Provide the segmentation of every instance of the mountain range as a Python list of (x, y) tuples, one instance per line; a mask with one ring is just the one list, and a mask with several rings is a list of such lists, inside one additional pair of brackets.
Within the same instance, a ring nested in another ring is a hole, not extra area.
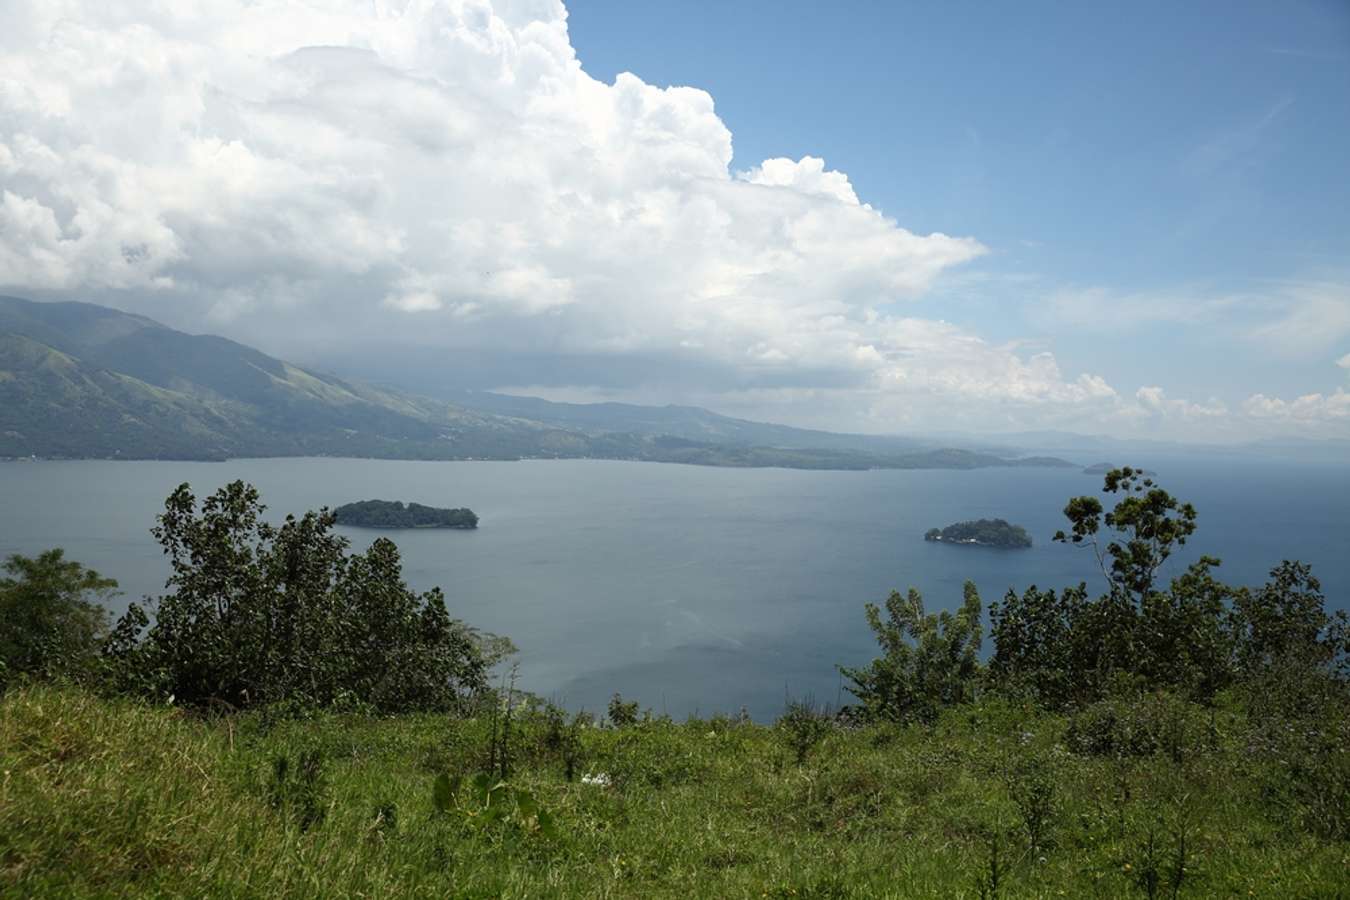
[(714, 465), (841, 469), (1071, 465), (1060, 459), (975, 452), (901, 437), (838, 434), (731, 418), (695, 407), (565, 403), (480, 391), (460, 391), (440, 399), (317, 372), (221, 337), (183, 333), (141, 316), (94, 304), (37, 302), (0, 296), (0, 457), (225, 459), (230, 457), (318, 455), (421, 459), (611, 458)]

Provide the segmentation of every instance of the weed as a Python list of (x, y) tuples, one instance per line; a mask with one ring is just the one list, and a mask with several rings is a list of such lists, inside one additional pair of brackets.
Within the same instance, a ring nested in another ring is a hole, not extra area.
[(778, 720), (777, 727), (785, 742), (794, 754), (797, 765), (804, 765), (809, 754), (831, 731), (833, 718), (827, 708), (820, 707), (811, 698), (803, 700), (789, 700), (784, 715)]
[(984, 835), (984, 845), (986, 852), (984, 865), (975, 882), (976, 896), (982, 900), (997, 900), (1005, 881), (1005, 865), (1002, 854), (1004, 836), (1000, 827), (995, 826), (987, 829)]
[(274, 757), (269, 788), (269, 802), (272, 807), (291, 817), (303, 832), (321, 823), (326, 813), (327, 781), (325, 777), (323, 752), (316, 748), (300, 752), (297, 763), (293, 768), (289, 755), (282, 754)]
[(372, 813), (372, 827), (375, 832), (386, 835), (397, 834), (398, 826), (397, 804), (391, 801), (385, 801), (374, 806)]
[(614, 727), (619, 728), (631, 727), (639, 722), (639, 705), (637, 701), (625, 701), (617, 691), (610, 700), (607, 713), (609, 721)]
[(550, 839), (558, 837), (551, 814), (539, 804), (532, 793), (481, 773), (468, 781), (459, 776), (452, 778), (443, 774), (437, 777), (433, 785), (433, 803), (440, 813), (458, 815), (464, 823), (479, 831), (484, 831), (500, 826), (509, 826), (529, 834), (537, 834)]
[(1170, 822), (1161, 814), (1150, 815), (1142, 837), (1134, 843), (1133, 852), (1122, 861), (1121, 869), (1128, 879), (1151, 900), (1158, 897), (1178, 898), (1183, 883), (1194, 876), (1190, 798), (1184, 793), (1171, 801), (1174, 811)]
[(545, 751), (559, 759), (563, 765), (565, 781), (574, 782), (584, 757), (584, 746), (581, 738), (583, 729), (589, 726), (591, 720), (589, 715), (583, 712), (576, 713), (569, 721), (563, 709), (551, 704), (544, 711), (545, 731), (542, 741), (542, 745)]
[(1035, 853), (1048, 846), (1050, 832), (1057, 809), (1056, 798), (1057, 773), (1050, 759), (1041, 754), (1028, 754), (1016, 760), (1006, 771), (1005, 782), (1010, 796), (1017, 808), (1027, 835), (1030, 852)]

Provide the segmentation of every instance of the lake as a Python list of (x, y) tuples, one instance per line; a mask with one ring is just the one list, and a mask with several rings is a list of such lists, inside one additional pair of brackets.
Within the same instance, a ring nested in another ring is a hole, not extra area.
[[(404, 555), (406, 579), (419, 590), (441, 585), (453, 614), (482, 629), (507, 635), (519, 646), (520, 686), (574, 707), (600, 711), (614, 691), (675, 716), (746, 709), (762, 720), (777, 715), (787, 695), (847, 703), (834, 666), (863, 664), (876, 654), (862, 605), (912, 585), (922, 590), (930, 610), (957, 606), (965, 579), (975, 580), (985, 601), (1032, 584), (1059, 587), (1085, 580), (1097, 591), (1103, 582), (1089, 551), (1050, 542), (1068, 496), (1100, 491), (1101, 478), (1070, 469), (833, 472), (715, 468), (611, 461), (417, 462), (325, 458), (236, 460), (225, 463), (76, 461), (0, 463), (0, 555), (64, 547), (68, 556), (120, 580), (125, 600), (159, 592), (169, 569), (149, 530), (172, 488), (189, 481), (200, 498), (229, 480), (242, 479), (258, 486), (272, 516), (369, 498), (411, 500), (435, 506), (469, 506), (483, 519), (478, 531), (375, 531), (339, 528), (360, 549), (382, 533), (395, 539)], [(1159, 483), (1199, 509), (1199, 532), (1163, 573), (1169, 577), (1202, 552), (1222, 557), (1221, 578), (1256, 585), (1281, 558), (1311, 562), (1332, 607), (1345, 608), (1350, 588), (1350, 467), (1186, 459), (1140, 460), (1159, 472)], [(1037, 543), (1031, 550), (1009, 551), (924, 542), (927, 528), (980, 517), (1003, 517), (1028, 528)]]

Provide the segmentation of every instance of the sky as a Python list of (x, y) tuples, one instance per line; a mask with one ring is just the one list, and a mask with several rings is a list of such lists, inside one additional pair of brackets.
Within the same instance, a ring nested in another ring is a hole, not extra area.
[(424, 390), (472, 386), (563, 399), (697, 404), (734, 415), (839, 430), (883, 432), (1063, 430), (1196, 441), (1232, 441), (1275, 436), (1350, 437), (1350, 5), (1342, 0), (1163, 3), (816, 3), (487, 0), (7, 0), (0, 9), (0, 291), (40, 299), (103, 302), (191, 331), (223, 334), (304, 364)]

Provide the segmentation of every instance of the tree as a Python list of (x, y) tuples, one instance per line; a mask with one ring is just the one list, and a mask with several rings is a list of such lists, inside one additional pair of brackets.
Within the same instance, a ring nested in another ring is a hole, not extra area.
[(851, 682), (847, 689), (861, 700), (865, 716), (895, 721), (932, 723), (942, 708), (972, 700), (980, 669), (977, 656), (982, 637), (982, 605), (974, 582), (965, 582), (963, 606), (956, 612), (926, 613), (920, 592), (911, 588), (906, 596), (894, 590), (885, 602), (886, 620), (882, 619), (880, 607), (869, 603), (866, 607), (867, 620), (884, 654), (862, 669), (840, 668), (841, 673)]
[(996, 648), (988, 667), (992, 681), (1006, 691), (1017, 694), (1029, 694), (1042, 705), (1051, 708), (1060, 708), (1097, 693), (1102, 675), (1102, 644), (1094, 638), (1105, 624), (1099, 614), (1094, 622), (1088, 613), (1093, 611), (1084, 584), (1057, 593), (1054, 589), (1042, 591), (1033, 585), (1020, 594), (1010, 589), (1003, 601), (990, 603), (990, 632)]
[[(1196, 700), (1208, 701), (1224, 686), (1303, 660), (1303, 670), (1333, 668), (1345, 659), (1345, 617), (1326, 615), (1319, 587), (1306, 566), (1287, 562), (1273, 571), (1271, 583), (1256, 591), (1232, 588), (1213, 577), (1220, 560), (1204, 555), (1161, 590), (1156, 582), (1161, 566), (1197, 531), (1195, 507), (1179, 501), (1138, 470), (1127, 467), (1106, 472), (1103, 492), (1126, 495), (1109, 512), (1091, 495), (1071, 499), (1065, 509), (1072, 533), (1058, 532), (1054, 540), (1091, 546), (1107, 580), (1108, 594), (1090, 601), (1083, 586), (1057, 594), (1031, 589), (1020, 597), (1010, 591), (1003, 604), (991, 605), (991, 631), (996, 648), (989, 672), (1002, 689), (1029, 690), (1048, 706), (1059, 707), (1097, 699), (1120, 674), (1145, 687), (1175, 689)], [(1114, 533), (1103, 548), (1103, 527)]]
[(1208, 702), (1234, 679), (1233, 657), (1234, 641), (1227, 619), (1228, 611), (1239, 591), (1213, 577), (1213, 570), (1220, 565), (1219, 559), (1205, 555), (1170, 582), (1167, 591), (1153, 591), (1145, 597), (1139, 614), (1136, 669), (1149, 686), (1175, 688), (1193, 700)]
[(1218, 561), (1205, 556), (1172, 582), (1167, 592), (1152, 591), (1139, 608), (1120, 590), (1092, 600), (1083, 584), (1060, 591), (1039, 591), (1034, 585), (1019, 596), (1014, 590), (990, 606), (990, 629), (995, 649), (989, 665), (991, 680), (1003, 690), (1030, 695), (1047, 708), (1060, 709), (1097, 700), (1123, 674), (1148, 687), (1177, 689), (1197, 700), (1207, 700), (1231, 681), (1231, 639), (1224, 624), (1227, 601), (1234, 591), (1211, 576), (1211, 569)]
[(1230, 619), (1235, 645), (1236, 667), (1244, 678), (1256, 679), (1278, 668), (1291, 667), (1304, 670), (1328, 669), (1344, 676), (1350, 661), (1350, 624), (1344, 611), (1326, 613), (1320, 583), (1311, 573), (1310, 567), (1296, 561), (1285, 561), (1270, 571), (1270, 582), (1256, 590), (1241, 589), (1235, 596)]
[[(1071, 522), (1071, 534), (1060, 531), (1055, 534), (1054, 541), (1088, 545), (1092, 548), (1113, 593), (1124, 592), (1133, 595), (1140, 603), (1152, 591), (1157, 572), (1176, 547), (1183, 546), (1196, 529), (1196, 510), (1190, 503), (1181, 503), (1139, 471), (1127, 466), (1109, 471), (1104, 477), (1103, 493), (1125, 494), (1112, 510), (1103, 514), (1103, 505), (1096, 497), (1084, 496), (1071, 499), (1063, 512)], [(1109, 542), (1103, 551), (1097, 538), (1103, 523), (1121, 536)]]
[(287, 700), (324, 706), (345, 699), (371, 704), (383, 711), (451, 708), (469, 694), (486, 689), (487, 664), (476, 632), (450, 617), (439, 589), (418, 594), (402, 580), (399, 552), (392, 542), (380, 538), (363, 554), (348, 554), (348, 541), (332, 532), (335, 517), (327, 510), (288, 517), (279, 528), (265, 522), (257, 490), (236, 480), (198, 505), (187, 484), (172, 492), (153, 532), (171, 561), (170, 591), (158, 600), (154, 624), (135, 604), (121, 621), (108, 647), (120, 684), (198, 706), (222, 702), (240, 708)]
[(33, 558), (13, 554), (2, 566), (7, 576), (0, 580), (0, 686), (10, 677), (25, 675), (45, 678), (64, 677), (83, 679), (95, 671), (101, 642), (107, 631), (109, 617), (104, 604), (115, 591), (118, 583), (65, 558), (63, 549), (50, 549)]
[[(1064, 595), (1054, 614), (1064, 617), (1062, 647), (1071, 648), (1061, 685), (1045, 699), (1055, 705), (1097, 697), (1118, 674), (1127, 674), (1152, 687), (1177, 687), (1206, 700), (1226, 681), (1228, 647), (1221, 624), (1229, 589), (1211, 576), (1220, 560), (1205, 556), (1162, 591), (1155, 584), (1161, 567), (1196, 530), (1197, 510), (1171, 496), (1141, 470), (1125, 466), (1105, 473), (1102, 493), (1124, 495), (1109, 512), (1095, 496), (1071, 498), (1064, 511), (1071, 524), (1070, 533), (1057, 532), (1053, 540), (1090, 546), (1107, 581), (1108, 594), (1089, 601), (1083, 588)], [(1032, 680), (1044, 685), (1046, 676), (1039, 662), (1028, 656), (1015, 621), (1039, 605), (1012, 601), (995, 612), (996, 673), (1000, 676), (1033, 673)], [(1103, 525), (1114, 534), (1102, 547)]]

